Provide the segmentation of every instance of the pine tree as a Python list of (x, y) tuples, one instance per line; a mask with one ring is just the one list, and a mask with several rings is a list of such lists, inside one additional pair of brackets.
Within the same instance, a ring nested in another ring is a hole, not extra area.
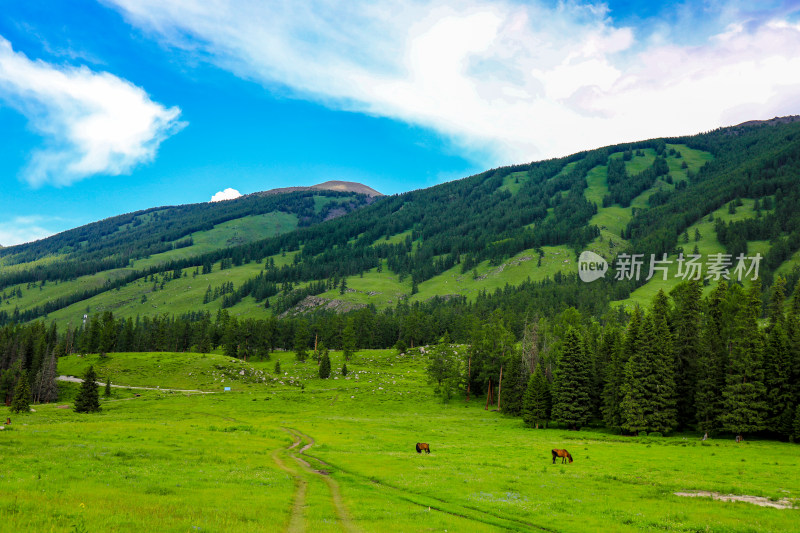
[(204, 331), (201, 335), (197, 347), (198, 351), (203, 354), (208, 354), (211, 350), (211, 341), (210, 337), (208, 333)]
[(700, 335), (701, 319), (700, 312), (701, 306), (702, 284), (698, 279), (682, 283), (671, 292), (673, 298), (676, 304), (673, 315), (675, 382), (677, 399), (678, 421), (680, 427), (687, 427), (692, 426), (696, 419), (696, 404), (694, 396), (698, 386), (698, 360), (700, 356), (702, 344)]
[[(523, 408), (523, 399), (529, 378), (529, 374), (523, 363), (522, 358), (516, 347), (510, 355), (505, 358), (505, 362), (503, 367), (502, 396), (502, 400), (500, 406), (501, 412), (514, 416), (521, 416)], [(461, 375), (462, 381), (466, 377)]]
[[(653, 318), (655, 329), (653, 352), (654, 358), (653, 365), (655, 377), (655, 388), (652, 399), (652, 417), (650, 421), (651, 430), (663, 433), (673, 430), (677, 425), (677, 400), (676, 396), (673, 342), (672, 335), (666, 322), (666, 318), (657, 305), (653, 307)], [(663, 291), (658, 293), (663, 296)]]
[(235, 318), (230, 318), (228, 321), (224, 331), (223, 339), (224, 349), (224, 355), (233, 358), (239, 358), (239, 346), (238, 323)]
[(790, 359), (788, 349), (788, 338), (784, 330), (783, 324), (779, 322), (774, 325), (767, 335), (764, 352), (764, 380), (767, 393), (766, 397), (768, 409), (767, 429), (787, 437), (791, 433), (791, 426), (793, 415), (793, 398), (790, 381)]
[(326, 350), (321, 359), (319, 367), (319, 377), (323, 379), (327, 379), (330, 375), (331, 371), (331, 365), (330, 358)]
[(294, 345), (293, 347), (296, 355), (297, 360), (302, 362), (307, 359), (308, 337), (308, 333), (305, 321), (302, 320), (298, 320), (295, 332)]
[(787, 331), (790, 378), (790, 382), (792, 385), (792, 402), (796, 409), (800, 409), (800, 282), (799, 280), (794, 290), (786, 325)]
[(585, 353), (583, 340), (580, 334), (570, 326), (566, 333), (555, 373), (552, 418), (576, 430), (587, 423), (591, 413), (590, 396), (591, 381), (590, 372), (590, 365)]
[(784, 305), (785, 301), (785, 292), (786, 280), (781, 276), (777, 276), (774, 281), (770, 291), (769, 318), (767, 329), (769, 331), (778, 324), (785, 325)]
[(793, 437), (795, 442), (800, 442), (800, 405), (798, 405), (795, 410), (793, 425)]
[(746, 432), (762, 431), (766, 425), (766, 409), (763, 364), (763, 344), (762, 335), (757, 323), (761, 307), (761, 297), (760, 282), (756, 281), (744, 299), (739, 298), (736, 316), (735, 333), (731, 341), (729, 367), (723, 392), (723, 402), (724, 410), (720, 418), (723, 428), (741, 435)]
[(791, 356), (789, 348), (789, 339), (786, 333), (786, 318), (783, 311), (785, 299), (785, 279), (779, 275), (775, 280), (772, 287), (769, 310), (769, 322), (767, 328), (767, 337), (764, 349), (764, 382), (767, 393), (767, 429), (786, 437), (791, 436), (794, 413), (794, 402), (791, 378)]
[(545, 425), (549, 417), (550, 405), (550, 385), (543, 371), (543, 366), (540, 362), (535, 371), (530, 377), (523, 398), (523, 408), (522, 415), (524, 421), (528, 426), (538, 428)]
[(106, 382), (104, 393), (104, 396), (107, 398), (111, 396), (111, 383), (110, 376), (108, 376)]
[(653, 350), (655, 339), (655, 330), (651, 316), (646, 316), (642, 322), (641, 330), (633, 353), (625, 366), (625, 376), (622, 389), (624, 394), (621, 404), (622, 423), (621, 427), (626, 431), (634, 434), (643, 431), (652, 430), (651, 423), (653, 408), (651, 401), (653, 393), (656, 387), (656, 379), (653, 364), (655, 357)]
[(31, 392), (27, 371), (23, 370), (18, 378), (10, 408), (11, 412), (15, 413), (30, 412)]
[(277, 359), (275, 364), (274, 371), (274, 372), (276, 375), (281, 373), (281, 368), (279, 359), (278, 361)]
[(717, 287), (713, 289), (708, 298), (708, 309), (703, 321), (700, 349), (698, 360), (698, 377), (695, 398), (696, 417), (699, 427), (702, 431), (709, 432), (719, 429), (719, 420), (723, 407), (722, 393), (725, 382), (726, 358), (726, 348), (727, 344), (723, 335), (724, 327), (727, 287), (727, 283), (723, 281), (719, 283)]
[(344, 376), (346, 376), (348, 374), (348, 370), (346, 364), (346, 362), (344, 362), (341, 370), (341, 374)]
[(641, 327), (641, 308), (636, 307), (630, 320), (624, 340), (618, 338), (613, 341), (616, 345), (611, 353), (611, 361), (608, 366), (603, 394), (603, 419), (608, 426), (617, 428), (621, 427), (623, 422), (621, 404), (624, 397), (623, 385), (625, 377), (625, 365), (634, 351)]
[(100, 411), (99, 398), (99, 388), (96, 382), (97, 377), (91, 365), (87, 370), (83, 378), (83, 382), (80, 387), (79, 391), (74, 403), (74, 411), (79, 412), (88, 413)]
[(350, 318), (342, 332), (342, 342), (343, 354), (345, 361), (349, 361), (356, 351), (356, 336), (352, 318)]

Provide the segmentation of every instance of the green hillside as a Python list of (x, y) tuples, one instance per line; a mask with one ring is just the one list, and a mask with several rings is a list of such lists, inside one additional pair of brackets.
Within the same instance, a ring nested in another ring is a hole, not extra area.
[[(797, 186), (790, 178), (799, 125), (766, 123), (674, 139), (657, 139), (580, 153), (565, 158), (495, 169), (464, 179), (400, 195), (375, 199), (328, 191), (305, 191), (263, 196), (254, 195), (231, 202), (154, 209), (110, 219), (29, 245), (5, 248), (0, 253), (0, 323), (44, 317), (75, 325), (87, 314), (112, 310), (119, 317), (229, 311), (235, 316), (254, 318), (283, 315), (309, 295), (331, 302), (334, 309), (372, 306), (378, 310), (440, 297), (475, 302), (479, 296), (540, 283), (576, 283), (577, 257), (581, 250), (593, 250), (611, 262), (619, 253), (664, 254), (674, 261), (681, 247), (687, 255), (696, 246), (701, 255), (724, 252), (732, 245), (719, 242), (711, 216), (727, 222), (774, 215), (781, 201), (787, 214)], [(768, 230), (769, 238), (752, 238), (734, 245), (765, 257), (776, 248), (762, 274), (768, 283), (775, 271), (791, 276), (795, 262), (794, 215)], [(615, 286), (606, 293), (625, 305), (647, 302), (660, 288), (671, 289), (679, 281), (670, 270), (668, 281), (646, 280)], [(735, 214), (727, 215), (727, 203), (742, 201)], [(772, 209), (752, 208), (769, 197)], [(334, 220), (324, 220), (343, 211), (352, 211)], [(702, 237), (695, 243), (696, 229)]]

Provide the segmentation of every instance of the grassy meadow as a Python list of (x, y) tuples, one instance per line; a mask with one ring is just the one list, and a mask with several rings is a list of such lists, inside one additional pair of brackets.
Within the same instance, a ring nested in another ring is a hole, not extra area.
[[(67, 408), (79, 385), (62, 382), (62, 399), (55, 404), (34, 406), (35, 412), (12, 416), (13, 424), (0, 433), (0, 522), (2, 531), (173, 531), (178, 532), (325, 531), (713, 531), (797, 531), (798, 510), (765, 508), (748, 503), (674, 496), (676, 491), (699, 490), (800, 501), (800, 446), (770, 441), (719, 439), (702, 442), (693, 434), (658, 437), (623, 437), (596, 430), (528, 429), (518, 420), (484, 408), (484, 397), (442, 403), (425, 380), (424, 356), (376, 350), (359, 352), (347, 363), (348, 375), (341, 375), (342, 354), (332, 353), (332, 378), (320, 380), (313, 360), (298, 364), (291, 352), (274, 353), (270, 361), (235, 362), (218, 354), (110, 354), (108, 358), (70, 356), (59, 360), (59, 373), (78, 375), (90, 364), (120, 385), (205, 390), (214, 394), (116, 388), (97, 415), (78, 414)], [(551, 464), (551, 448), (567, 448), (576, 460), (571, 464)], [(431, 443), (431, 455), (418, 455), (413, 445), (420, 441)], [(281, 363), (281, 374), (274, 373), (276, 359)]]

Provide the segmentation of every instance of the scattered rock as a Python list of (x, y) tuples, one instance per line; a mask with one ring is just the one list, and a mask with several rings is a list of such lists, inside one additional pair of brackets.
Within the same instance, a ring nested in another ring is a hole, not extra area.
[(316, 296), (308, 296), (292, 308), (279, 315), (279, 319), (319, 310), (327, 310), (339, 313), (346, 313), (350, 311), (366, 307), (365, 304), (354, 303), (336, 299), (329, 299)]

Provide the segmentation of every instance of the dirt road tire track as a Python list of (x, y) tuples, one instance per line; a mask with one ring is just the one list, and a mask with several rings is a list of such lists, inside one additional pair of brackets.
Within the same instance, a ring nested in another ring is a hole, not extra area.
[(323, 470), (314, 469), (309, 462), (299, 456), (303, 454), (315, 444), (315, 440), (311, 437), (295, 429), (289, 428), (283, 428), (288, 432), (296, 439), (294, 444), (289, 448), (290, 450), (296, 447), (300, 441), (305, 441), (304, 446), (298, 450), (297, 454), (292, 453), (293, 457), (304, 470), (310, 474), (321, 477), (325, 482), (329, 490), (330, 494), (340, 525), (344, 531), (351, 533), (359, 531), (349, 514), (344, 504), (339, 486), (336, 480)]
[(284, 451), (288, 451), (297, 446), (300, 442), (299, 438), (292, 435), (296, 440), (286, 450), (280, 449), (273, 451), (272, 458), (280, 469), (292, 476), (295, 482), (295, 490), (293, 498), (292, 509), (286, 529), (287, 533), (300, 533), (306, 531), (303, 513), (305, 502), (305, 498), (307, 487), (307, 482), (295, 471), (286, 466), (280, 456)]

